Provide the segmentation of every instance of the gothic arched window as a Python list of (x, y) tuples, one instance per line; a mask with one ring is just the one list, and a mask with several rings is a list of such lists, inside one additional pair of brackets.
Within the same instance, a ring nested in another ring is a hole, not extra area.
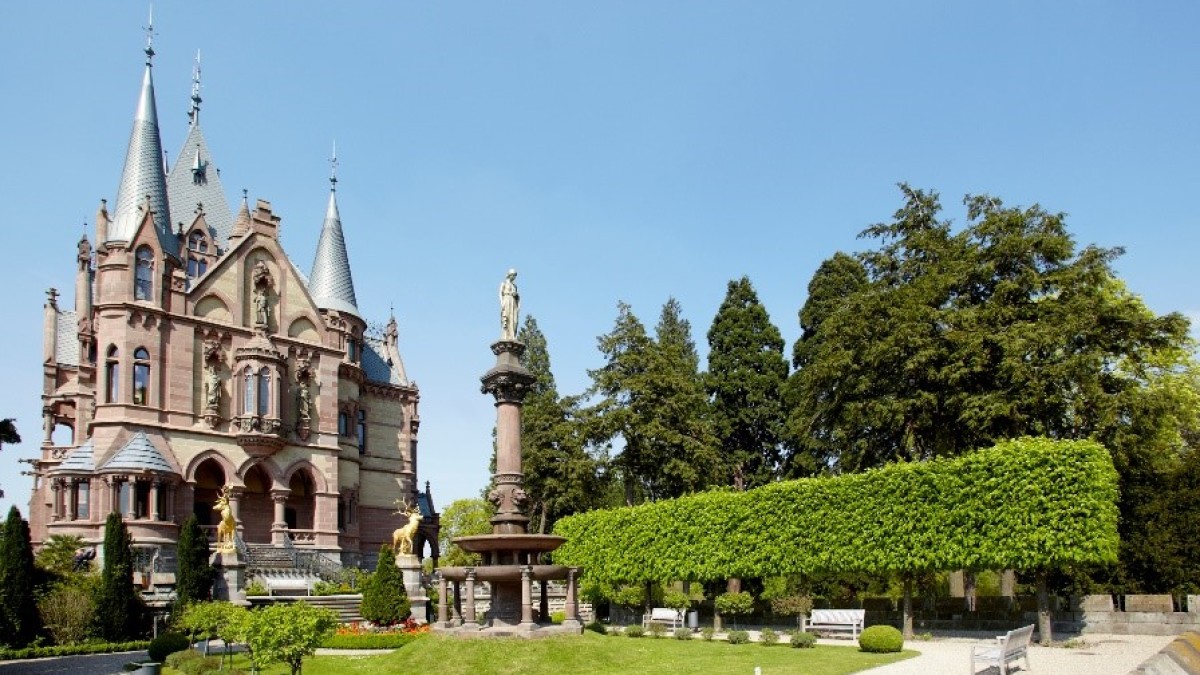
[(140, 347), (134, 351), (133, 382), (133, 403), (137, 405), (149, 405), (150, 370), (149, 353), (145, 348)]
[(349, 435), (349, 413), (342, 411), (338, 413), (338, 432), (339, 436), (344, 437)]
[(271, 377), (271, 373), (269, 369), (265, 367), (259, 371), (258, 404), (258, 414), (265, 417), (269, 413)]
[(115, 345), (109, 347), (107, 351), (105, 368), (106, 390), (105, 403), (114, 403), (118, 401), (119, 387), (119, 354)]
[(244, 403), (243, 407), (244, 413), (250, 415), (254, 414), (255, 408), (255, 375), (251, 367), (247, 366), (244, 372)]
[(149, 247), (143, 246), (138, 249), (136, 254), (135, 275), (135, 300), (153, 300), (153, 277), (154, 255)]

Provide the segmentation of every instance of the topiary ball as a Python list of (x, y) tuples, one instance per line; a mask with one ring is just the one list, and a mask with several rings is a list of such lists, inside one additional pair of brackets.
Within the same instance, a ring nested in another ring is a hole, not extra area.
[(858, 640), (861, 650), (865, 652), (879, 653), (900, 652), (903, 648), (903, 637), (900, 631), (894, 627), (886, 625), (874, 625), (866, 628), (860, 635)]
[(191, 646), (189, 639), (182, 634), (170, 632), (167, 632), (160, 635), (151, 642), (148, 648), (149, 657), (152, 662), (163, 663), (169, 655), (189, 649)]

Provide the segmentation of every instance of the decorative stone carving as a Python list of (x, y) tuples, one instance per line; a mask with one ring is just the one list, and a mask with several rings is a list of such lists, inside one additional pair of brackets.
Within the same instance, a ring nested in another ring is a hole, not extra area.
[(260, 260), (255, 263), (252, 274), (253, 286), (253, 300), (255, 312), (255, 327), (265, 331), (269, 329), (271, 309), (269, 296), (272, 280), (270, 272), (264, 261)]

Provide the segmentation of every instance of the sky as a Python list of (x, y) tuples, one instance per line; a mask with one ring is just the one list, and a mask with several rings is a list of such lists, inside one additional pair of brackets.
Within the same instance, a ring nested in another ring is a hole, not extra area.
[[(622, 300), (650, 327), (670, 296), (680, 300), (703, 359), (708, 330), (729, 281), (747, 274), (791, 349), (810, 278), (824, 258), (870, 247), (856, 235), (901, 207), (898, 181), (941, 193), (947, 218), (963, 223), (962, 196), (986, 192), (1012, 204), (1065, 212), (1077, 243), (1125, 247), (1116, 271), (1153, 311), (1200, 315), (1193, 276), (1200, 237), (1194, 195), (1200, 180), (1200, 2), (1038, 2), (723, 2), (714, 0), (570, 2), (276, 2), (161, 2), (154, 6), (156, 93), (164, 146), (172, 163), (186, 135), (193, 60), (200, 49), (203, 75), (201, 124), (232, 206), (245, 188), (281, 216), (284, 247), (302, 270), (310, 269), (328, 197), (329, 154), (337, 141), (338, 198), (359, 308), (369, 321), (383, 324), (394, 307), (407, 372), (421, 389), (419, 481), (430, 481), (437, 506), (477, 495), (487, 481), (494, 407), (478, 388), (499, 329), (496, 289), (508, 267), (517, 268), (523, 313), (534, 314), (547, 339), (560, 394), (580, 394), (602, 362), (595, 339), (611, 329)], [(14, 417), (25, 442), (0, 453), (0, 508), (27, 507), (31, 483), (17, 459), (39, 456), (43, 304), (50, 286), (72, 307), (76, 245), (86, 224), (91, 241), (98, 200), (114, 201), (142, 75), (147, 3), (0, 1), (0, 201), (4, 206), (0, 274), (6, 330), (0, 331), (0, 417)]]

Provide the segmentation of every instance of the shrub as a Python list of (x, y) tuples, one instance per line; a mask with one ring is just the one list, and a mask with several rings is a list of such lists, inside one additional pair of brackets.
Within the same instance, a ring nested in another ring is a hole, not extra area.
[(223, 672), (223, 675), (227, 675), (231, 671), (221, 671), (221, 660), (215, 657), (207, 657), (193, 650), (176, 652), (168, 656), (165, 662), (167, 666), (185, 675), (207, 675), (211, 673)]
[(96, 614), (98, 633), (110, 642), (126, 640), (137, 632), (140, 623), (143, 606), (140, 596), (133, 587), (132, 568), (131, 537), (119, 513), (109, 513), (105, 528), (102, 581), (96, 597)]
[[(35, 556), (35, 564), (40, 568), (54, 575), (61, 576), (66, 576), (75, 571), (75, 558), (76, 552), (85, 547), (86, 543), (83, 538), (73, 535), (67, 535), (55, 534), (45, 540)], [(90, 569), (90, 564), (86, 566)]]
[(552, 624), (558, 625), (562, 624), (565, 620), (565, 611), (555, 611), (550, 613), (550, 619)]
[(317, 596), (323, 596), (345, 594), (353, 593), (353, 590), (348, 583), (340, 582), (330, 582), (321, 580), (314, 583), (312, 590), (312, 595)]
[(815, 647), (817, 639), (816, 634), (800, 631), (796, 631), (791, 634), (790, 643), (793, 648), (811, 648)]
[(736, 616), (748, 614), (753, 610), (753, 596), (747, 592), (744, 591), (740, 592), (729, 592), (723, 593), (717, 596), (714, 601), (714, 605), (717, 611), (722, 615), (728, 615), (735, 618), (735, 626), (736, 624)]
[(744, 644), (749, 642), (749, 633), (744, 630), (732, 630), (727, 635), (727, 639), (730, 644)]
[(874, 625), (866, 628), (859, 636), (859, 643), (861, 651), (877, 653), (900, 652), (903, 647), (903, 638), (901, 632), (894, 627), (886, 625)]
[(255, 579), (246, 586), (244, 591), (247, 596), (264, 596), (269, 595), (269, 590), (265, 584), (260, 579)]
[(660, 638), (666, 634), (666, 626), (661, 623), (655, 622), (651, 622), (649, 626), (649, 633), (654, 638)]
[(316, 607), (302, 601), (284, 604), (275, 604), (250, 612), (243, 631), (246, 643), (251, 652), (251, 660), (256, 670), (274, 662), (282, 662), (289, 666), (293, 674), (301, 672), (303, 657), (313, 654), (316, 648), (333, 633), (337, 623), (337, 615), (329, 609)]
[(410, 604), (400, 571), (394, 564), (395, 557), (391, 546), (385, 544), (381, 547), (375, 573), (364, 583), (361, 610), (363, 618), (380, 625), (392, 625), (405, 619), (410, 614)]
[(210, 550), (207, 537), (194, 514), (190, 514), (181, 525), (177, 547), (177, 569), (176, 592), (180, 602), (185, 603), (211, 600), (212, 590), (217, 572), (209, 562)]
[(39, 600), (39, 608), (43, 624), (58, 645), (76, 644), (84, 641), (91, 633), (95, 618), (95, 606), (93, 598), (95, 584), (88, 583), (92, 578), (82, 577), (77, 580), (73, 579), (56, 585)]
[(663, 596), (663, 606), (679, 610), (687, 609), (691, 604), (691, 598), (680, 590), (672, 589), (665, 592)]
[(813, 601), (811, 596), (798, 594), (771, 598), (770, 601), (771, 611), (775, 614), (781, 616), (796, 616), (798, 627), (802, 617), (807, 615), (813, 609)]
[(598, 621), (593, 621), (585, 626), (585, 630), (591, 631), (599, 634), (604, 635), (608, 633), (606, 626), (602, 623)]
[(775, 645), (778, 642), (779, 638), (778, 634), (772, 628), (763, 628), (760, 634), (760, 642), (765, 646)]
[(707, 627), (701, 630), (701, 635), (703, 640), (711, 642), (714, 639), (715, 631), (712, 627)]
[(692, 639), (692, 632), (690, 629), (681, 627), (674, 630), (673, 637), (678, 640), (684, 640), (684, 641)]
[(640, 625), (629, 625), (624, 629), (624, 633), (627, 637), (636, 638), (642, 637), (645, 633), (645, 629)]
[(166, 632), (151, 641), (148, 649), (149, 659), (153, 662), (163, 663), (170, 654), (190, 649), (191, 644), (188, 638), (180, 633), (172, 632)]
[(149, 646), (149, 641), (134, 641), (130, 642), (110, 643), (90, 643), (75, 645), (67, 645), (44, 647), (28, 647), (17, 649), (0, 648), (0, 660), (13, 660), (91, 654), (97, 654), (144, 650)]

